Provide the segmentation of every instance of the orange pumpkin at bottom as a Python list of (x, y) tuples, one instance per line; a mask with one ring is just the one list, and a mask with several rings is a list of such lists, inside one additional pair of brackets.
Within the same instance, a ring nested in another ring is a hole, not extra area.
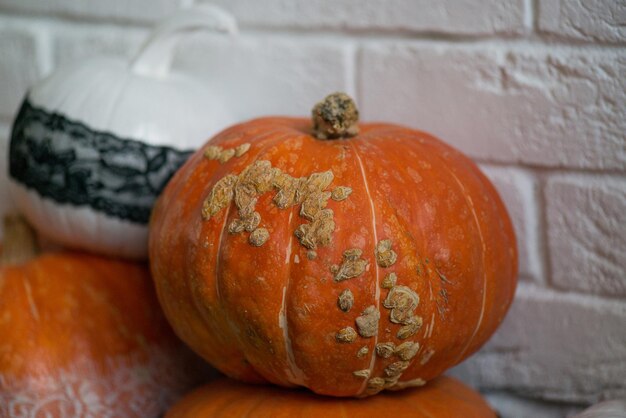
[(232, 417), (281, 418), (368, 418), (390, 416), (397, 418), (488, 418), (497, 416), (481, 395), (454, 378), (443, 376), (430, 382), (422, 388), (391, 392), (364, 399), (348, 399), (326, 397), (314, 394), (308, 391), (283, 389), (269, 386), (257, 386), (242, 384), (230, 379), (219, 379), (194, 391), (186, 396), (166, 414), (164, 418), (228, 418)]
[(161, 313), (146, 265), (137, 263), (117, 261), (75, 252), (50, 252), (37, 255), (34, 250), (34, 236), (25, 223), (17, 218), (6, 223), (0, 270), (0, 417), (95, 418), (155, 418), (165, 411), (175, 400), (198, 381), (198, 373), (194, 371), (196, 359), (175, 336)]

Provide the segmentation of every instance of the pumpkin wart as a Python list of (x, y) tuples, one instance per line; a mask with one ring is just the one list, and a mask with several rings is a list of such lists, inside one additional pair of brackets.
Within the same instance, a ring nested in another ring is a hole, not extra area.
[[(330, 244), (335, 225), (333, 218), (333, 211), (325, 208), (332, 194), (325, 190), (335, 178), (332, 171), (313, 173), (307, 177), (295, 178), (272, 166), (269, 161), (259, 160), (246, 167), (239, 175), (230, 174), (217, 181), (203, 205), (201, 218), (208, 220), (227, 206), (234, 200), (240, 218), (232, 220), (228, 228), (230, 234), (237, 234), (246, 231), (251, 233), (250, 244), (261, 247), (269, 238), (269, 231), (255, 233), (261, 222), (260, 214), (255, 209), (258, 197), (272, 190), (278, 190), (273, 200), (278, 208), (283, 209), (300, 204), (300, 216), (312, 222), (305, 224), (301, 224), (294, 232), (301, 244), (310, 250)], [(237, 151), (233, 148), (224, 158), (225, 152), (218, 146), (208, 146), (203, 155), (213, 159), (231, 158)], [(307, 253), (308, 259), (314, 259), (316, 255), (315, 251)], [(250, 149), (248, 145), (238, 152), (243, 153)]]
[(344, 312), (348, 312), (352, 307), (354, 302), (354, 297), (352, 293), (349, 289), (345, 289), (339, 296), (338, 301), (338, 305), (340, 309)]
[(395, 350), (395, 344), (392, 342), (385, 342), (383, 343), (378, 343), (376, 346), (376, 353), (379, 357), (384, 358), (388, 358), (392, 356)]

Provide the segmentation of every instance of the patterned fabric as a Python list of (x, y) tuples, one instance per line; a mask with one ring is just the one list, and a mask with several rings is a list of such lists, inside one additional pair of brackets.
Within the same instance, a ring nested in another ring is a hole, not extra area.
[(147, 223), (155, 200), (176, 170), (186, 161), (193, 151), (180, 151), (169, 147), (148, 145), (136, 140), (120, 138), (106, 132), (95, 131), (81, 123), (70, 120), (58, 113), (52, 113), (32, 105), (27, 98), (23, 103), (13, 126), (10, 147), (10, 174), (13, 179), (36, 192), (43, 197), (52, 199), (59, 203), (90, 207), (109, 216), (141, 224)]
[(18, 380), (0, 374), (0, 417), (23, 418), (157, 418), (168, 409), (184, 394), (198, 383), (203, 376), (191, 368), (192, 364), (181, 364), (181, 350), (152, 347), (147, 352), (135, 356), (111, 358), (103, 365), (87, 358), (74, 360), (69, 369), (43, 375), (38, 377), (32, 376)]

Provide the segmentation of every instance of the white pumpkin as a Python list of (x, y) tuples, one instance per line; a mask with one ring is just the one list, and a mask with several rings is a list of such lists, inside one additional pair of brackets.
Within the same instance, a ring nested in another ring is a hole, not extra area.
[(233, 34), (238, 30), (234, 18), (222, 10), (210, 5), (202, 5), (181, 12), (157, 27), (131, 63), (118, 59), (94, 59), (59, 70), (32, 88), (26, 97), (13, 126), (10, 148), (11, 194), (19, 208), (33, 225), (47, 238), (67, 246), (104, 254), (139, 259), (147, 257), (147, 221), (154, 201), (170, 177), (195, 149), (220, 130), (235, 122), (235, 118), (207, 85), (187, 75), (170, 72), (170, 64), (175, 44), (188, 31), (203, 30)]

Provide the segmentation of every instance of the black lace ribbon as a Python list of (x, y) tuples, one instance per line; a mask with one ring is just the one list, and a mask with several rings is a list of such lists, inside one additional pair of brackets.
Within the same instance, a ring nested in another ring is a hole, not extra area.
[(147, 224), (155, 200), (177, 169), (186, 161), (193, 151), (182, 151), (163, 146), (151, 146), (136, 140), (121, 138), (107, 132), (96, 131), (81, 123), (68, 119), (64, 115), (33, 106), (26, 97), (21, 107), (13, 126), (10, 145), (10, 174), (13, 179), (42, 196), (63, 204), (89, 207), (113, 217), (141, 224)]

